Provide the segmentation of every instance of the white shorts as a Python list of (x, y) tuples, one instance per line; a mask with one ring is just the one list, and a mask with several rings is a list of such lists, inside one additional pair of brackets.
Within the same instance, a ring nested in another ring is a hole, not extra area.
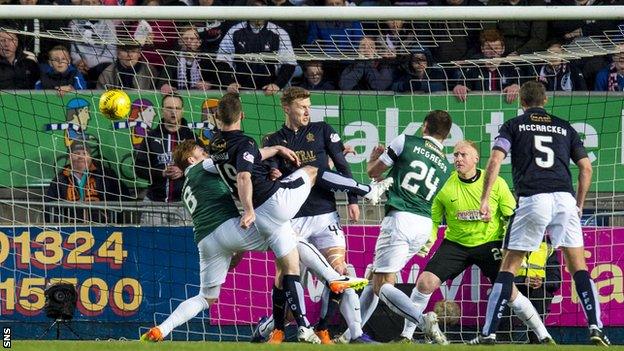
[(294, 230), (299, 239), (305, 240), (315, 246), (317, 249), (321, 250), (333, 247), (346, 247), (346, 243), (345, 236), (340, 224), (340, 219), (338, 213), (334, 212), (313, 216), (296, 218), (291, 221)]
[[(290, 187), (286, 184), (280, 188), (268, 199), (261, 205), (255, 209), (256, 217), (255, 224), (259, 232), (268, 239), (270, 247), (278, 259), (284, 256), (296, 247), (296, 240), (292, 226), (290, 221), (297, 213), (309, 195), (312, 186), (311, 181), (307, 173), (302, 170), (298, 170), (281, 181), (283, 183), (292, 183)], [(301, 183), (297, 187), (297, 182)]]
[(405, 265), (420, 249), (426, 243), (430, 236), (433, 224), (431, 219), (426, 217), (407, 212), (399, 211), (391, 211), (382, 221), (380, 232), (376, 245), (373, 266), (373, 272), (380, 273), (395, 273), (403, 269)]
[(519, 198), (518, 205), (503, 244), (503, 248), (521, 251), (536, 251), (543, 240), (545, 233), (548, 232), (553, 247), (583, 247), (583, 235), (575, 199), (570, 193), (563, 192), (537, 194), (532, 196)]
[[(237, 252), (254, 251), (266, 251), (269, 246), (266, 238), (259, 234), (255, 227), (245, 230), (240, 227), (240, 217), (236, 217), (224, 222), (211, 233), (205, 237), (197, 244), (199, 252), (200, 276), (200, 286), (202, 289), (219, 286), (225, 282), (226, 277), (233, 254)], [(215, 298), (218, 296), (210, 296)]]

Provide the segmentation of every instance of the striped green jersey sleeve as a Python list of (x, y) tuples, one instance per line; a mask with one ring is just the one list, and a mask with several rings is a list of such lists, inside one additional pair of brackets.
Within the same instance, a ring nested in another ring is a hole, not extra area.
[(434, 225), (432, 235), (436, 236), (438, 227), (445, 217), (447, 226), (445, 233), (446, 239), (467, 247), (475, 247), (493, 241), (502, 240), (506, 229), (507, 218), (512, 215), (517, 203), (506, 182), (499, 176), (495, 182), (490, 197), (490, 206), (493, 216), (489, 222), (482, 221), (480, 215), (480, 200), (483, 189), (484, 172), (479, 169), (479, 175), (476, 181), (470, 182), (461, 179), (455, 170), (432, 202), (432, 218)]

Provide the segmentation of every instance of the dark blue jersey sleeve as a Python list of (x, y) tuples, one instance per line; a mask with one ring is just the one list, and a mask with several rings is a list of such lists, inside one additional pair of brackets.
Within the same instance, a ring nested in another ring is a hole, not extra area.
[(254, 164), (256, 160), (260, 161), (261, 157), (259, 150), (254, 140), (250, 138), (245, 142), (241, 143), (238, 148), (236, 155), (236, 170), (238, 173), (243, 172), (248, 172), (252, 173), (254, 168)]
[[(333, 162), (337, 171), (344, 176), (353, 177), (347, 161), (343, 153), (344, 149), (344, 146), (338, 133), (328, 124), (324, 122), (324, 131), (325, 145), (327, 154)], [(357, 204), (358, 202), (357, 196), (349, 193), (348, 195), (348, 204)]]
[(575, 164), (580, 160), (588, 156), (587, 152), (579, 135), (574, 128), (570, 128), (571, 138), (571, 142), (570, 157)]
[(502, 152), (506, 155), (511, 151), (511, 143), (513, 139), (511, 121), (508, 121), (501, 126), (499, 130), (499, 134), (497, 137), (493, 147), (494, 150), (498, 150)]
[[(277, 138), (277, 133), (273, 133), (273, 134), (266, 135), (266, 136), (262, 138), (262, 147), (268, 147), (278, 145)], [(280, 169), (280, 163), (281, 159), (277, 157), (272, 157), (263, 161), (263, 163), (267, 165), (272, 169)]]

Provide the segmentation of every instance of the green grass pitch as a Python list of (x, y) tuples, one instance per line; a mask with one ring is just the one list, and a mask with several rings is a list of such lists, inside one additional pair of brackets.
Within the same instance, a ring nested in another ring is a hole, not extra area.
[[(133, 341), (43, 341), (17, 340), (13, 339), (11, 347), (12, 350), (52, 351), (56, 350), (63, 351), (136, 350), (162, 351), (177, 350), (228, 351), (247, 351), (286, 350), (308, 351), (328, 349), (346, 351), (372, 350), (379, 351), (381, 346), (384, 351), (417, 350), (457, 351), (462, 350), (519, 351), (526, 350), (536, 351), (547, 350), (552, 351), (575, 350), (596, 350), (596, 346), (584, 345), (563, 345), (553, 346), (531, 345), (516, 345), (502, 344), (494, 346), (479, 346), (479, 347), (456, 344), (445, 347), (434, 345), (420, 345), (416, 344), (410, 345), (383, 344), (379, 345), (316, 345), (289, 343), (285, 343), (281, 345), (253, 344), (242, 342), (164, 342), (156, 344)], [(624, 346), (612, 346), (610, 350), (624, 350)]]

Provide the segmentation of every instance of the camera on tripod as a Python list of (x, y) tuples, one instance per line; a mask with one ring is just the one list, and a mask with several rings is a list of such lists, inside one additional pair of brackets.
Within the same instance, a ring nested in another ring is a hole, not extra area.
[(63, 325), (67, 327), (78, 339), (81, 339), (74, 329), (69, 324), (73, 318), (77, 302), (78, 296), (74, 285), (60, 282), (49, 286), (44, 292), (45, 301), (44, 308), (47, 317), (53, 319), (54, 321), (44, 332), (39, 338), (40, 339), (47, 335), (52, 328), (56, 326), (56, 340), (60, 339), (60, 326)]

